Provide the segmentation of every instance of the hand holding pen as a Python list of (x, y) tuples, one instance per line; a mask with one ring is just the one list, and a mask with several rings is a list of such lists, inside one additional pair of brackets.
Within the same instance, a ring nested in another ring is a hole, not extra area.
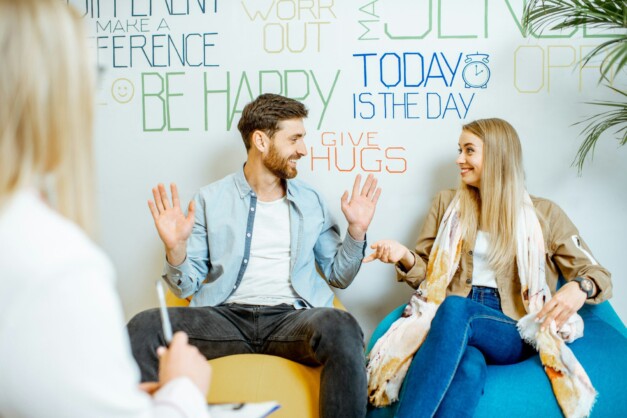
[(182, 377), (188, 377), (198, 387), (201, 392), (206, 395), (209, 389), (211, 376), (211, 368), (206, 359), (196, 348), (188, 343), (188, 336), (183, 332), (177, 332), (172, 336), (172, 329), (165, 301), (165, 297), (162, 284), (159, 280), (156, 285), (159, 299), (164, 339), (168, 347), (159, 347), (156, 354), (159, 358), (159, 382), (145, 382), (140, 385), (141, 389), (151, 394), (155, 392), (170, 381)]

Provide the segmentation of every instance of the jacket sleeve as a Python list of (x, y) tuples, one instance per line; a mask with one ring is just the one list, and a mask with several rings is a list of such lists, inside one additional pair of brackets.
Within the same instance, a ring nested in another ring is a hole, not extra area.
[(435, 240), (441, 220), (454, 194), (452, 191), (446, 190), (438, 193), (433, 200), (431, 207), (418, 237), (415, 249), (412, 253), (415, 257), (415, 264), (409, 271), (405, 271), (400, 263), (396, 264), (397, 280), (405, 282), (414, 288), (418, 288), (421, 282), (426, 278), (429, 256)]
[(585, 242), (580, 236), (578, 230), (562, 209), (558, 205), (551, 203), (551, 207), (549, 220), (551, 228), (551, 235), (550, 240), (552, 259), (558, 267), (564, 278), (569, 281), (577, 277), (592, 279), (597, 287), (597, 293), (595, 297), (588, 301), (595, 304), (603, 302), (612, 296), (612, 290), (611, 275), (609, 271), (600, 265)]

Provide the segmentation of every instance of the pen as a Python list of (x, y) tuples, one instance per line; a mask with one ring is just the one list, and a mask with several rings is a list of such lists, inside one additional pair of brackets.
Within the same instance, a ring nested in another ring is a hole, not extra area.
[(160, 305), (160, 312), (162, 323), (162, 327), (165, 340), (168, 346), (172, 339), (172, 329), (171, 324), (167, 310), (164, 291), (163, 286), (160, 280), (157, 280), (156, 285), (157, 293)]

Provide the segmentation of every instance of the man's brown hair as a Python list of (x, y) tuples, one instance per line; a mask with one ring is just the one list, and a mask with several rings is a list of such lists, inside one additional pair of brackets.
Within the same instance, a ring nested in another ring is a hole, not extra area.
[(253, 101), (249, 103), (244, 107), (238, 126), (247, 151), (250, 149), (252, 133), (257, 130), (262, 131), (271, 138), (279, 129), (279, 122), (290, 119), (299, 118), (306, 118), (308, 115), (308, 109), (299, 101), (275, 94), (266, 93), (259, 96)]

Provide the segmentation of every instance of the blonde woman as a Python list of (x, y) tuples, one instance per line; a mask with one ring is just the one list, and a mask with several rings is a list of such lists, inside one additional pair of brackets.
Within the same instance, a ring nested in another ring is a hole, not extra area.
[(87, 236), (93, 218), (91, 136), (93, 112), (93, 66), (87, 57), (86, 38), (81, 17), (64, 2), (56, 0), (0, 0), (0, 204), (0, 417), (208, 417), (205, 396), (209, 386), (210, 368), (195, 347), (188, 346), (186, 334), (178, 333), (168, 349), (160, 348), (161, 369), (159, 381), (139, 387), (139, 371), (132, 358), (120, 303), (115, 292), (114, 271), (108, 258)]
[[(581, 335), (583, 324), (576, 313), (585, 302), (598, 303), (611, 297), (610, 274), (594, 258), (573, 224), (559, 207), (549, 200), (529, 196), (525, 190), (521, 146), (517, 133), (509, 123), (500, 119), (483, 119), (464, 125), (459, 140), (459, 156), (456, 161), (460, 170), (461, 182), (459, 189), (442, 191), (435, 198), (413, 252), (393, 239), (372, 243), (373, 252), (363, 262), (378, 260), (396, 265), (398, 279), (418, 289), (402, 316), (374, 346), (369, 359), (369, 397), (372, 404), (384, 407), (399, 398), (399, 387), (403, 382), (396, 417), (472, 416), (482, 393), (487, 364), (513, 364), (532, 356), (539, 350), (543, 355), (543, 362), (554, 387), (566, 380), (580, 390), (576, 393), (556, 393), (557, 400), (566, 416), (585, 416), (594, 402), (595, 392), (583, 369), (565, 345)], [(556, 292), (559, 274), (568, 282)], [(547, 358), (565, 359), (566, 365), (550, 363)], [(554, 370), (566, 370), (561, 375)]]

